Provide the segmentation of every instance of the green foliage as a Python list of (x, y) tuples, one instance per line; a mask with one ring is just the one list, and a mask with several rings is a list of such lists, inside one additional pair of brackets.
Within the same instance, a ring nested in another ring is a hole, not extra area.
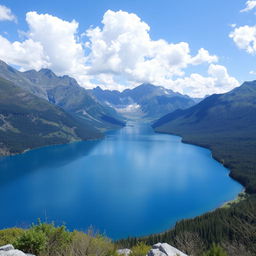
[(13, 244), (17, 239), (19, 237), (24, 233), (24, 230), (19, 228), (10, 228), (8, 229), (0, 230), (0, 246), (2, 246), (8, 244)]
[(227, 254), (224, 250), (224, 249), (219, 246), (215, 244), (214, 243), (208, 252), (207, 250), (207, 252), (202, 255), (205, 256), (227, 256)]
[(101, 256), (112, 256), (116, 254), (116, 248), (112, 242), (107, 238), (100, 235), (94, 234), (90, 231), (86, 234), (81, 232), (75, 231), (73, 236), (72, 243), (70, 248), (70, 252), (72, 256), (82, 256), (86, 255)]
[(9, 243), (13, 244), (15, 248), (19, 249), (27, 253), (31, 253), (40, 256), (82, 256), (86, 255), (95, 256), (116, 256), (116, 246), (111, 241), (111, 240), (90, 230), (86, 233), (75, 231), (69, 232), (64, 225), (55, 227), (53, 223), (49, 224), (47, 223), (43, 223), (39, 220), (36, 225), (33, 224), (29, 229), (25, 230), (13, 228), (13, 229), (0, 230), (0, 239), (1, 245), (9, 244)]
[(23, 233), (14, 243), (15, 248), (17, 248), (27, 253), (30, 253), (38, 255), (46, 248), (47, 238), (45, 234), (41, 231), (37, 231), (33, 228), (31, 228)]
[(198, 238), (190, 240), (192, 244), (190, 247), (197, 247), (199, 238), (203, 243), (202, 247), (209, 248), (214, 243), (222, 244), (222, 243), (240, 246), (242, 245), (246, 250), (256, 253), (256, 209), (256, 196), (251, 195), (247, 199), (242, 201), (227, 208), (221, 208), (192, 219), (183, 220), (177, 223), (174, 228), (163, 233), (141, 238), (130, 238), (123, 240), (117, 241), (118, 246), (123, 248), (127, 247), (129, 248), (141, 241), (150, 244), (154, 244), (163, 241), (183, 250), (184, 252), (186, 248), (181, 248), (180, 243), (176, 242), (187, 233), (197, 234)]
[(72, 241), (72, 233), (68, 232), (65, 226), (55, 227), (53, 223), (52, 224), (42, 223), (39, 221), (38, 225), (33, 225), (31, 229), (33, 230), (37, 233), (42, 233), (45, 235), (46, 239), (45, 244), (44, 255), (55, 256), (56, 254), (67, 250), (67, 249), (70, 245)]
[(131, 248), (132, 252), (130, 255), (133, 256), (143, 256), (147, 255), (148, 251), (149, 253), (150, 248), (151, 247), (147, 245), (143, 242), (139, 242), (139, 243)]
[(72, 241), (72, 233), (68, 232), (65, 226), (56, 227), (52, 224), (42, 223), (39, 221), (37, 225), (32, 225), (30, 229), (26, 230), (14, 243), (15, 247), (23, 251), (38, 255), (39, 254), (50, 256), (55, 256), (56, 254), (67, 250), (70, 245)]

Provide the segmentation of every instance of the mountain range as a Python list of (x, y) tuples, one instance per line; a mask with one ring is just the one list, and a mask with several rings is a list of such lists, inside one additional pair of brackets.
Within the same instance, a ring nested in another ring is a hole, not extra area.
[(194, 105), (199, 101), (182, 94), (174, 92), (161, 86), (157, 86), (150, 84), (145, 83), (138, 86), (132, 89), (127, 89), (121, 92), (114, 90), (104, 90), (99, 87), (90, 90), (91, 94), (99, 101), (107, 105), (117, 109), (122, 108), (126, 106), (133, 105), (137, 106), (143, 114), (143, 118), (153, 120), (159, 118), (164, 115), (170, 112), (174, 111), (178, 109), (185, 109)]
[(0, 61), (0, 77), (1, 77), (12, 82), (17, 86), (28, 91), (33, 94), (48, 101), (53, 104), (62, 108), (66, 111), (78, 116), (88, 121), (93, 126), (101, 130), (112, 129), (118, 126), (124, 126), (123, 118), (112, 108), (102, 104), (89, 95), (89, 93), (76, 82), (76, 80), (66, 75), (64, 76), (58, 76), (48, 69), (42, 69), (39, 71), (32, 70), (24, 72), (21, 72), (8, 65), (2, 61)]
[(116, 129), (124, 126), (123, 117), (110, 107), (102, 104), (90, 96), (88, 92), (77, 84), (76, 80), (68, 76), (57, 77), (50, 69), (43, 69), (38, 72), (33, 70), (25, 72), (21, 72), (1, 61), (0, 62), (0, 155), (6, 155), (24, 152), (26, 150), (47, 145), (68, 143), (74, 141), (91, 139), (95, 139), (103, 137), (103, 131), (111, 129)]
[(240, 181), (246, 188), (250, 192), (256, 192), (256, 157), (256, 81), (251, 82), (246, 82), (239, 87), (225, 94), (216, 94), (206, 98), (198, 104), (190, 108), (183, 110), (177, 110), (162, 117), (153, 124), (154, 131), (176, 134), (182, 136), (184, 141), (189, 142), (210, 148), (213, 152), (213, 156), (231, 169), (231, 176)]
[(26, 90), (20, 88), (11, 82), (0, 77), (0, 155), (8, 155), (22, 152), (29, 149), (54, 144), (61, 144), (76, 141), (102, 137), (101, 133), (86, 121), (69, 114), (62, 109), (50, 103), (46, 100), (32, 94)]

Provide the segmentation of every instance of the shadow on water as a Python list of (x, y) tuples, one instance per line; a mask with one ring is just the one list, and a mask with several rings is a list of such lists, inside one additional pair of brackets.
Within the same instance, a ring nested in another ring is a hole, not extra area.
[(30, 173), (35, 172), (40, 169), (50, 167), (58, 168), (72, 162), (81, 157), (88, 155), (95, 146), (101, 141), (97, 140), (93, 141), (84, 141), (72, 143), (71, 144), (59, 145), (50, 146), (32, 150), (27, 152), (23, 154), (13, 156), (3, 157), (0, 158), (0, 185), (4, 185)]

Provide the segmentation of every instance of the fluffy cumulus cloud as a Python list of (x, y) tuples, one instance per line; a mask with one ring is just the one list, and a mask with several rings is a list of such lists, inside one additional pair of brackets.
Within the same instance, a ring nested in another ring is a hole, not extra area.
[(26, 16), (26, 20), (29, 26), (29, 30), (27, 34), (28, 38), (34, 41), (40, 43), (43, 48), (46, 57), (49, 63), (49, 67), (54, 69), (55, 72), (60, 73), (76, 73), (78, 69), (80, 71), (84, 71), (84, 64), (85, 60), (83, 48), (81, 44), (77, 39), (77, 31), (79, 24), (75, 21), (68, 22), (48, 14), (39, 14), (35, 12), (28, 12)]
[(12, 43), (10, 42), (5, 38), (0, 35), (0, 58), (10, 64), (13, 64), (21, 67), (21, 70), (33, 69), (37, 69), (37, 70), (43, 67), (46, 67), (50, 65), (44, 53), (42, 45), (38, 42), (33, 41), (32, 39), (28, 39), (23, 42), (20, 42), (16, 41)]
[[(209, 53), (206, 49), (202, 48), (192, 55), (188, 42), (171, 43), (162, 39), (152, 40), (149, 33), (151, 28), (135, 14), (122, 11), (115, 11), (108, 10), (104, 15), (102, 22), (102, 27), (91, 28), (81, 35), (77, 33), (79, 24), (75, 21), (66, 21), (48, 14), (39, 14), (35, 12), (28, 12), (26, 18), (28, 29), (25, 40), (21, 42), (11, 42), (0, 35), (0, 58), (9, 63), (19, 66), (24, 70), (33, 68), (37, 70), (43, 67), (50, 68), (59, 75), (67, 74), (75, 77), (83, 87), (93, 87), (97, 84), (109, 89), (122, 89), (135, 86), (143, 82), (148, 82), (165, 86), (177, 91), (199, 97), (212, 93), (224, 92), (238, 85), (234, 77), (230, 77), (225, 67), (213, 63), (218, 62), (218, 57)], [(186, 77), (186, 72), (189, 67), (194, 67), (203, 64), (208, 72), (206, 77), (196, 73)], [(81, 41), (82, 37), (86, 40), (85, 44)]]
[(239, 48), (245, 50), (250, 54), (255, 54), (256, 52), (256, 26), (250, 26), (246, 25), (244, 26), (238, 27), (233, 30), (230, 34), (230, 38), (232, 38), (234, 42), (237, 46)]
[(162, 83), (166, 84), (166, 87), (182, 93), (187, 94), (193, 97), (203, 97), (206, 95), (217, 93), (223, 93), (228, 91), (238, 86), (239, 82), (233, 77), (229, 75), (227, 69), (223, 65), (210, 64), (210, 65), (207, 71), (208, 75), (206, 77), (196, 73), (193, 73), (189, 76), (184, 77), (173, 80), (163, 80)]
[(96, 75), (102, 73), (122, 74), (129, 80), (133, 81), (148, 82), (156, 83), (159, 79), (164, 77), (169, 78), (176, 76), (180, 76), (184, 75), (184, 69), (191, 65), (199, 65), (203, 63), (212, 63), (218, 60), (217, 56), (210, 55), (208, 51), (202, 48), (198, 52), (195, 56), (191, 56), (189, 44), (185, 42), (181, 42), (176, 44), (169, 43), (164, 40), (151, 40), (149, 33), (150, 27), (136, 15), (122, 11), (114, 12), (110, 10), (105, 13), (102, 21), (103, 25), (102, 30), (98, 27), (87, 30), (87, 35), (90, 41), (87, 45), (91, 51), (88, 57), (91, 65), (90, 73)]
[(246, 3), (246, 7), (239, 12), (247, 12), (252, 10), (256, 8), (256, 0), (248, 0)]
[(16, 22), (17, 20), (15, 16), (9, 8), (3, 5), (0, 5), (0, 21), (12, 21)]

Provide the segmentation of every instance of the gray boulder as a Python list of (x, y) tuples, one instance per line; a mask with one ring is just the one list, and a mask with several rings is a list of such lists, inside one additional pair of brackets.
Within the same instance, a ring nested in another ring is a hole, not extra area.
[(0, 251), (0, 256), (26, 256), (26, 254), (19, 250), (13, 249), (14, 250), (2, 251), (4, 250)]
[(13, 245), (9, 244), (8, 244), (6, 245), (5, 245), (1, 247), (0, 248), (0, 256), (36, 256), (31, 254), (26, 254), (23, 252), (14, 248)]
[(118, 251), (117, 249), (117, 254), (119, 255), (130, 256), (128, 255), (132, 252), (131, 251), (130, 249), (119, 249)]
[(153, 246), (153, 247), (149, 252), (147, 256), (188, 256), (174, 247), (166, 243), (158, 243), (154, 245)]
[(14, 249), (13, 245), (9, 244), (5, 245), (0, 247), (0, 251), (5, 251), (14, 250)]

